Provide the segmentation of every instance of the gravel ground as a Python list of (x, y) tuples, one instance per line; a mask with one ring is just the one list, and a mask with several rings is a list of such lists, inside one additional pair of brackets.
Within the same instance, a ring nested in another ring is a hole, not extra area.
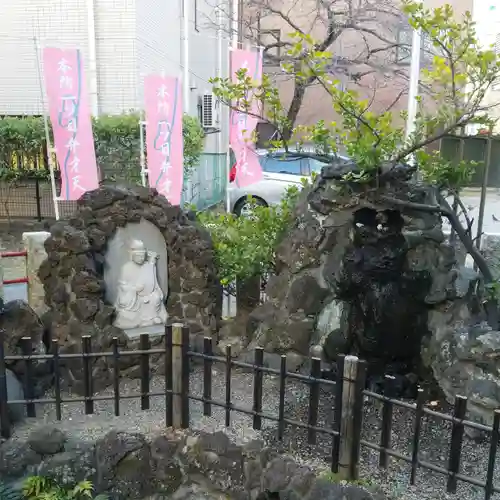
[[(446, 480), (444, 476), (427, 470), (419, 470), (415, 486), (409, 485), (410, 466), (404, 462), (391, 458), (390, 465), (387, 471), (378, 467), (379, 454), (362, 446), (360, 465), (360, 478), (381, 486), (394, 500), (477, 500), (484, 499), (484, 490), (465, 483), (459, 482), (456, 494), (446, 494)], [(421, 459), (441, 467), (447, 468), (451, 431), (451, 424), (432, 417), (423, 417), (420, 446), (420, 455)], [(489, 444), (487, 440), (481, 443), (464, 437), (460, 473), (484, 481), (486, 477), (486, 473), (489, 450)], [(331, 455), (331, 439), (318, 437), (318, 444), (314, 446), (307, 445), (307, 433), (301, 429), (296, 429), (292, 432), (288, 431), (282, 444), (283, 448), (298, 454), (305, 460), (309, 457), (315, 461), (319, 459), (328, 460)], [(411, 457), (414, 420), (414, 412), (396, 406), (393, 417), (391, 448), (406, 456)], [(381, 422), (381, 403), (365, 398), (362, 439), (376, 444), (380, 442)], [(320, 398), (319, 427), (331, 427), (333, 422), (333, 403), (334, 397), (332, 391), (322, 390)], [(287, 404), (287, 417), (295, 420), (307, 421), (308, 407), (308, 393), (304, 390), (297, 401)], [(500, 452), (497, 456), (495, 476), (498, 487), (500, 476)], [(276, 442), (276, 437), (266, 430), (264, 434), (267, 441)], [(500, 494), (496, 494), (491, 499), (500, 499)]]
[[(59, 428), (68, 431), (72, 439), (94, 439), (113, 429), (142, 432), (148, 434), (161, 430), (165, 424), (165, 407), (163, 398), (152, 397), (150, 410), (141, 411), (139, 399), (121, 401), (121, 416), (114, 417), (113, 402), (96, 402), (94, 415), (84, 415), (83, 403), (67, 403), (63, 405), (63, 420), (57, 424)], [(269, 421), (263, 421), (262, 431), (253, 431), (251, 417), (233, 411), (231, 417), (231, 428), (225, 429), (225, 410), (214, 406), (211, 417), (203, 416), (202, 404), (192, 400), (190, 408), (192, 429), (211, 431), (224, 429), (237, 442), (258, 438), (280, 447), (300, 460), (321, 468), (326, 467), (331, 451), (331, 438), (318, 436), (318, 444), (312, 447), (307, 444), (307, 436), (305, 430), (287, 428), (283, 442), (278, 444), (276, 437), (276, 423)], [(475, 487), (460, 482), (456, 495), (445, 494), (446, 481), (443, 476), (429, 471), (419, 471), (415, 488), (409, 485), (410, 469), (407, 464), (392, 459), (388, 470), (384, 471), (378, 468), (378, 454), (362, 447), (360, 470), (361, 478), (379, 484), (396, 500), (479, 500), (484, 498), (484, 491)], [(421, 444), (421, 458), (434, 464), (446, 467), (451, 431), (450, 423), (426, 417), (423, 422)], [(485, 481), (489, 447), (488, 442), (480, 443), (465, 438), (462, 456), (461, 473)], [(414, 414), (404, 409), (395, 408), (393, 420), (392, 447), (407, 456), (411, 455), (411, 437), (413, 432)], [(308, 410), (308, 390), (303, 384), (291, 381), (287, 384), (286, 401), (286, 414), (288, 418), (306, 422)], [(251, 374), (235, 371), (232, 378), (232, 403), (251, 409), (253, 379)], [(363, 439), (376, 443), (380, 440), (380, 404), (368, 400), (364, 410)], [(36, 427), (56, 422), (54, 406), (37, 407), (38, 418), (30, 419), (16, 427), (13, 438), (23, 438)], [(267, 375), (264, 379), (264, 411), (277, 416), (279, 397), (278, 380)], [(319, 426), (331, 426), (333, 414), (333, 395), (331, 390), (323, 390), (320, 397)], [(4, 231), (0, 233), (0, 251), (21, 249), (21, 234), (9, 234)], [(25, 271), (23, 258), (9, 259), (3, 273), (6, 279), (23, 276)], [(213, 386), (213, 400), (225, 401), (224, 372), (214, 367)], [(197, 369), (191, 376), (191, 393), (201, 397), (203, 385), (202, 372)], [(139, 393), (139, 382), (135, 380), (122, 380), (120, 392), (124, 394)], [(164, 391), (163, 378), (156, 377), (151, 380), (151, 392)], [(500, 457), (497, 457), (496, 477), (500, 482)], [(113, 395), (109, 389), (98, 394)], [(500, 495), (496, 494), (491, 498), (500, 500)], [(70, 399), (71, 393), (63, 396)]]
[[(67, 431), (73, 440), (88, 440), (97, 438), (114, 429), (151, 434), (165, 427), (165, 406), (163, 397), (152, 397), (150, 410), (141, 410), (139, 399), (121, 400), (121, 415), (115, 418), (112, 401), (100, 401), (95, 403), (95, 414), (84, 415), (83, 403), (64, 403), (62, 413), (62, 421), (56, 425), (61, 429)], [(284, 439), (280, 444), (276, 437), (276, 423), (263, 420), (262, 431), (253, 431), (251, 416), (232, 411), (230, 428), (226, 429), (224, 409), (213, 406), (212, 417), (204, 417), (201, 402), (191, 401), (190, 409), (191, 427), (196, 430), (214, 431), (225, 430), (232, 439), (239, 443), (253, 439), (261, 439), (293, 455), (300, 461), (321, 469), (328, 467), (328, 458), (331, 453), (331, 439), (318, 436), (318, 445), (308, 447), (306, 432), (302, 429), (287, 428)], [(484, 492), (468, 485), (460, 485), (456, 495), (445, 495), (445, 480), (443, 476), (427, 471), (419, 471), (415, 488), (409, 485), (409, 467), (405, 464), (392, 459), (388, 471), (378, 469), (378, 455), (370, 450), (362, 449), (360, 472), (361, 478), (379, 485), (395, 500), (442, 500), (446, 499), (477, 500), (484, 498)], [(432, 463), (446, 467), (449, 444), (450, 426), (446, 423), (426, 418), (423, 423), (421, 445), (421, 457)], [(488, 443), (477, 443), (466, 439), (463, 450), (461, 472), (484, 480), (488, 453)], [(303, 383), (291, 380), (287, 383), (286, 398), (286, 418), (307, 422), (308, 402), (308, 389)], [(395, 409), (391, 447), (406, 455), (410, 455), (413, 420), (413, 415), (404, 409)], [(240, 407), (251, 409), (253, 380), (252, 374), (233, 370), (231, 402)], [(56, 422), (54, 405), (37, 408), (38, 417), (29, 419), (15, 427), (13, 439), (25, 438), (34, 428)], [(362, 439), (378, 443), (380, 434), (380, 408), (378, 403), (367, 401), (365, 405)], [(276, 377), (265, 375), (263, 412), (277, 416), (279, 401), (279, 385)], [(319, 426), (332, 426), (333, 392), (327, 387), (320, 393)], [(221, 402), (225, 401), (224, 370), (214, 365), (212, 398)], [(203, 377), (201, 369), (197, 367), (191, 375), (191, 394), (201, 396), (203, 388)], [(139, 394), (139, 380), (121, 380), (120, 394)], [(154, 377), (151, 381), (151, 392), (164, 390), (163, 377)], [(500, 478), (500, 461), (497, 462), (496, 478)], [(108, 389), (98, 395), (112, 395), (112, 391)], [(70, 398), (72, 394), (64, 394), (64, 398)]]

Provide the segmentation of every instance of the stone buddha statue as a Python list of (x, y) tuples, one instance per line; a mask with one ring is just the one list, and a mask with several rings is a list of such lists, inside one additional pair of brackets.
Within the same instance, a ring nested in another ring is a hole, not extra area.
[(119, 274), (116, 299), (114, 305), (116, 312), (116, 317), (114, 325), (122, 329), (130, 329), (149, 326), (166, 324), (167, 314), (164, 302), (164, 294), (159, 285), (157, 277), (157, 263), (158, 255), (154, 252), (148, 251), (141, 240), (133, 240), (129, 247), (130, 258), (123, 266)]

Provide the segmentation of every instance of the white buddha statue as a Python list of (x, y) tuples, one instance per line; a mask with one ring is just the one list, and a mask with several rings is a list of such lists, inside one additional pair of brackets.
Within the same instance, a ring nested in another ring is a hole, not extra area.
[(148, 251), (141, 240), (133, 240), (130, 245), (130, 260), (124, 264), (119, 275), (116, 300), (114, 304), (116, 311), (116, 317), (114, 325), (122, 329), (130, 329), (149, 326), (166, 324), (167, 314), (164, 302), (164, 295), (158, 283), (157, 274), (157, 263), (158, 255), (154, 252)]

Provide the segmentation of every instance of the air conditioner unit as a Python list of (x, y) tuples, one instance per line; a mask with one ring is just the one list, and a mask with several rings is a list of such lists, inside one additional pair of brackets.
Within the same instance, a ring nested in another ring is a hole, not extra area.
[(215, 127), (215, 120), (216, 122), (215, 113), (215, 101), (213, 93), (206, 93), (202, 95), (201, 112), (201, 120), (203, 128), (211, 128)]

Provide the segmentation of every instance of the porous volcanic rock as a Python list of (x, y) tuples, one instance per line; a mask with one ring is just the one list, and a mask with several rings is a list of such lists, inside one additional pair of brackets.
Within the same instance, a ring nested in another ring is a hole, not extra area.
[[(21, 300), (15, 300), (0, 304), (0, 330), (3, 336), (5, 356), (16, 356), (28, 353), (36, 355), (46, 354), (45, 333), (45, 327), (33, 308), (27, 303)], [(52, 375), (51, 364), (46, 360), (34, 360), (32, 364), (32, 381), (35, 397), (40, 396), (50, 385), (52, 381)], [(6, 360), (6, 365), (18, 379), (22, 380), (26, 372), (26, 362), (22, 360)]]
[(276, 275), (270, 279), (266, 291), (268, 301), (250, 313), (246, 334), (250, 346), (261, 345), (265, 350), (281, 353), (291, 350), (306, 355), (311, 345), (325, 345), (324, 353), (332, 360), (340, 353), (358, 354), (369, 362), (371, 368), (383, 372), (408, 373), (419, 363), (422, 338), (428, 335), (428, 312), (439, 305), (455, 298), (457, 294), (455, 287), (457, 268), (453, 249), (444, 241), (440, 214), (414, 209), (418, 204), (437, 205), (432, 189), (412, 181), (409, 169), (403, 166), (396, 167), (379, 185), (347, 183), (343, 178), (348, 172), (356, 172), (355, 164), (340, 163), (325, 167), (311, 188), (304, 190), (296, 207), (296, 221), (277, 250)]
[[(500, 349), (500, 332), (491, 328), (484, 320), (472, 314), (470, 304), (465, 299), (444, 304), (431, 312), (429, 324), (432, 334), (423, 349), (423, 357), (426, 365), (430, 367), (435, 378), (449, 403), (454, 404), (456, 396), (467, 397), (467, 409), (474, 421), (492, 426), (494, 413), (500, 406), (500, 380), (499, 371)], [(472, 436), (476, 433), (469, 428), (465, 428)]]
[[(216, 500), (269, 499), (280, 498), (294, 500), (384, 500), (388, 498), (374, 488), (367, 489), (349, 484), (336, 484), (325, 477), (318, 477), (318, 471), (264, 446), (262, 441), (253, 440), (244, 444), (233, 442), (222, 432), (194, 434), (188, 431), (175, 431), (166, 428), (161, 435), (147, 437), (140, 434), (112, 431), (96, 440), (76, 442), (41, 455), (30, 446), (31, 436), (26, 441), (8, 441), (0, 446), (0, 473), (7, 484), (29, 474), (42, 475), (55, 481), (62, 487), (73, 487), (78, 481), (87, 480), (92, 482), (96, 494), (102, 494), (114, 500), (159, 500), (167, 498), (175, 500)], [(49, 429), (38, 433), (54, 433)]]
[[(114, 308), (105, 299), (104, 267), (107, 244), (118, 228), (145, 220), (156, 226), (164, 237), (169, 256), (167, 310), (170, 322), (179, 322), (189, 327), (192, 334), (211, 335), (216, 332), (221, 314), (221, 302), (220, 285), (216, 276), (213, 250), (209, 234), (188, 218), (178, 206), (173, 206), (153, 189), (137, 187), (132, 188), (109, 186), (103, 186), (96, 190), (85, 193), (78, 202), (76, 211), (70, 221), (58, 221), (50, 229), (51, 236), (45, 242), (47, 257), (39, 269), (39, 275), (44, 287), (46, 304), (50, 309), (46, 322), (49, 326), (52, 338), (59, 341), (61, 353), (81, 352), (83, 335), (90, 335), (93, 351), (109, 351), (113, 338), (117, 338), (121, 349), (134, 348), (135, 342), (129, 340), (123, 331), (113, 326)], [(107, 385), (110, 381), (110, 367), (106, 358), (98, 358), (92, 364), (92, 374), (95, 388)], [(68, 382), (72, 383), (76, 391), (82, 392), (83, 366), (77, 359), (66, 365)], [(123, 357), (120, 361), (122, 370), (133, 369), (138, 360), (131, 357)], [(162, 367), (161, 359), (153, 359), (150, 365), (161, 371)]]

